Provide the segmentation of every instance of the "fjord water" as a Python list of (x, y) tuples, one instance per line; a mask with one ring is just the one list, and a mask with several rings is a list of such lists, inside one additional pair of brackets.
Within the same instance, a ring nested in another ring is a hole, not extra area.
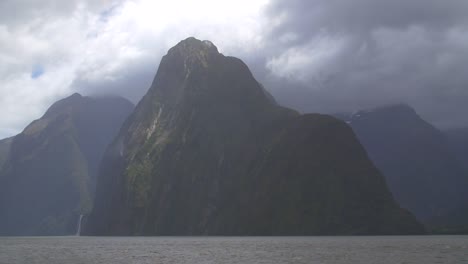
[(407, 263), (422, 263), (426, 264), (447, 263), (468, 263), (468, 236), (398, 236), (378, 237), (373, 237), (4, 237), (0, 238), (0, 264), (22, 263), (79, 264), (85, 263), (116, 264), (176, 263), (180, 264), (217, 263), (223, 264), (240, 263), (264, 263), (355, 264), (380, 263), (384, 264)]

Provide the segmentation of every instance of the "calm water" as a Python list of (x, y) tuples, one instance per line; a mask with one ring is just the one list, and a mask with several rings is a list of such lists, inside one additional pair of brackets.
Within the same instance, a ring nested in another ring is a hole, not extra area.
[(91, 237), (44, 237), (0, 238), (0, 264), (26, 263), (30, 264), (39, 263), (61, 264), (96, 263), (129, 264), (136, 263), (141, 264), (150, 263), (154, 264), (165, 263), (215, 264), (228, 263), (305, 263), (312, 264), (316, 263), (351, 264), (381, 263), (402, 264), (419, 263), (423, 264), (440, 263), (468, 263), (468, 236), (416, 236), (412, 237), (254, 237), (197, 237), (193, 238), (177, 237), (128, 238), (124, 237), (115, 238)]

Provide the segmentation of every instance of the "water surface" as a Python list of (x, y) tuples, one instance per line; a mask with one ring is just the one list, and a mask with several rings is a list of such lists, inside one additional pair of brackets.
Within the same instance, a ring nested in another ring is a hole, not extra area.
[(406, 264), (419, 263), (423, 264), (442, 263), (468, 263), (468, 236), (413, 236), (401, 237), (392, 236), (388, 237), (4, 237), (0, 237), (0, 264), (14, 264), (18, 263), (39, 264), (91, 264), (95, 263), (108, 264), (145, 264), (172, 263), (183, 264), (187, 263), (194, 264), (268, 263), (273, 264), (285, 263), (332, 264), (373, 264), (378, 263), (387, 264)]

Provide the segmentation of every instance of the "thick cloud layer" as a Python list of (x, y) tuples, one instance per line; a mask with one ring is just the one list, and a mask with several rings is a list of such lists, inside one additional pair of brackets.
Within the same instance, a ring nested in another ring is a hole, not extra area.
[(256, 48), (260, 42), (260, 7), (266, 3), (262, 0), (242, 0), (230, 3), (223, 3), (213, 0), (188, 1), (182, 0), (137, 0), (115, 1), (75, 0), (71, 1), (53, 0), (39, 1), (31, 0), (0, 1), (0, 84), (0, 138), (12, 135), (20, 131), (30, 122), (40, 116), (51, 103), (74, 92), (80, 92), (85, 95), (104, 94), (118, 94), (137, 102), (150, 86), (161, 57), (169, 48), (181, 40), (191, 36), (212, 40), (220, 46), (220, 50), (232, 54), (244, 55)]
[[(267, 34), (274, 46), (267, 65), (273, 74), (282, 78), (281, 87), (275, 87), (275, 91), (287, 104), (297, 106), (306, 111), (320, 111), (324, 112), (349, 111), (391, 103), (405, 102), (415, 107), (426, 119), (441, 127), (468, 125), (468, 75), (464, 73), (468, 67), (468, 1), (460, 0), (358, 0), (354, 1), (342, 0), (299, 0), (285, 1), (275, 0), (269, 5), (267, 13), (273, 27)], [(284, 87), (293, 87), (289, 93)]]
[(137, 102), (149, 87), (162, 55), (180, 40), (190, 36), (213, 41), (223, 53), (242, 58), (251, 68), (259, 80), (284, 104), (308, 112), (332, 113), (403, 102), (411, 104), (429, 121), (441, 127), (468, 126), (468, 73), (468, 1), (464, 0), (275, 0), (248, 0), (228, 1), (206, 0), (191, 1), (185, 0), (67, 0), (5, 0), (0, 3), (0, 138), (18, 133), (26, 124), (39, 117), (52, 102), (74, 92), (80, 92), (86, 95), (101, 94), (118, 94)]

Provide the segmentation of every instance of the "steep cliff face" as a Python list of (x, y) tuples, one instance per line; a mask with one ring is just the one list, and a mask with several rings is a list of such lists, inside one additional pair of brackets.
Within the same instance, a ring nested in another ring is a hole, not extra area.
[(8, 147), (0, 174), (0, 235), (51, 235), (74, 234), (80, 214), (85, 214), (91, 210), (97, 167), (105, 148), (117, 133), (118, 129), (133, 108), (131, 103), (121, 98), (90, 98), (75, 94), (52, 105), (43, 117), (33, 122), (20, 134), (9, 140)]
[(220, 54), (211, 42), (188, 38), (172, 48), (162, 60), (152, 86), (125, 123), (114, 143), (108, 148), (99, 177), (95, 206), (84, 231), (93, 235), (299, 235), (322, 234), (395, 234), (424, 232), (411, 214), (399, 208), (390, 194), (382, 177), (369, 160), (348, 126), (334, 118), (322, 115), (302, 115), (277, 105), (254, 78), (246, 65), (238, 59)]
[(367, 111), (362, 111), (349, 116), (343, 117), (353, 129), (361, 142), (368, 152), (370, 157), (386, 178), (388, 185), (394, 196), (401, 206), (408, 209), (416, 215), (421, 221), (430, 226), (434, 225), (441, 226), (449, 224), (455, 220), (445, 216), (449, 213), (453, 215), (468, 202), (468, 196), (466, 192), (468, 185), (468, 175), (452, 150), (446, 137), (443, 133), (419, 117), (413, 109), (406, 105), (395, 105)]

